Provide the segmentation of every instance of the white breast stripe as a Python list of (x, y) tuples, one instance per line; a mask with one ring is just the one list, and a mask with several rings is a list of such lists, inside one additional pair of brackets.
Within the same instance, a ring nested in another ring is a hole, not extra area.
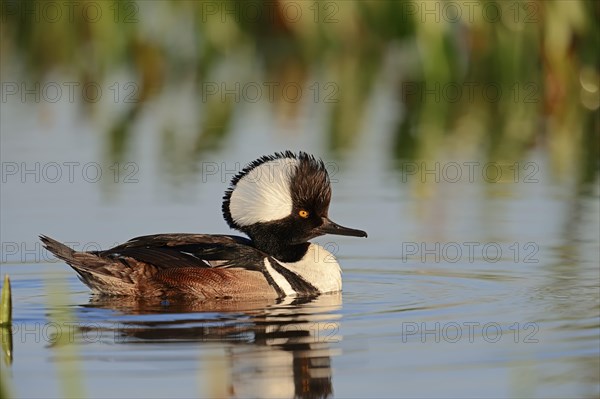
[(265, 267), (267, 271), (271, 277), (274, 281), (287, 296), (294, 295), (298, 294), (291, 286), (289, 282), (279, 273), (272, 267), (267, 257), (264, 260)]
[(287, 269), (301, 277), (318, 289), (321, 293), (334, 292), (338, 292), (342, 290), (341, 270), (334, 256), (324, 248), (316, 244), (310, 244), (308, 251), (302, 259), (293, 263), (277, 262)]

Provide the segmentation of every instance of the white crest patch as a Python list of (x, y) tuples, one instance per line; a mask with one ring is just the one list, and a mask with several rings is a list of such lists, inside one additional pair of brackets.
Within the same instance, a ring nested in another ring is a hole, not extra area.
[(232, 219), (241, 226), (249, 225), (259, 222), (268, 222), (284, 218), (290, 215), (293, 206), (290, 188), (291, 180), (299, 161), (292, 158), (281, 158), (266, 162), (254, 168), (238, 181), (230, 197), (229, 208)]

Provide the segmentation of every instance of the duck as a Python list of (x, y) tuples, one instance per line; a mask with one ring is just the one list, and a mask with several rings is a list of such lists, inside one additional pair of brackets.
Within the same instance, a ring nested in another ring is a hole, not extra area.
[(333, 253), (309, 240), (326, 234), (359, 237), (368, 237), (365, 231), (341, 226), (330, 219), (328, 215), (332, 192), (330, 178), (324, 162), (305, 152), (294, 153), (290, 150), (260, 157), (250, 163), (234, 176), (223, 197), (222, 208), (223, 216), (229, 227), (248, 236), (183, 233), (156, 234), (137, 237), (110, 249), (97, 251), (76, 251), (64, 244), (45, 235), (40, 235), (40, 239), (47, 250), (74, 269), (81, 281), (91, 289), (92, 293), (100, 295), (166, 299), (184, 296), (202, 299), (274, 299), (288, 297), (305, 297), (342, 291), (341, 268)]

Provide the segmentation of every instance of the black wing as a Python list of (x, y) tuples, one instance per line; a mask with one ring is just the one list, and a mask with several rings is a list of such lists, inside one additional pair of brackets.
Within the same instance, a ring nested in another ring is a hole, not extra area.
[(184, 234), (158, 234), (133, 238), (125, 243), (108, 250), (93, 252), (99, 256), (105, 258), (121, 259), (127, 257), (150, 264), (160, 269), (183, 267), (223, 268), (232, 267), (240, 267), (252, 270), (262, 270), (264, 258), (268, 255), (253, 247), (250, 240), (242, 237), (225, 235)]

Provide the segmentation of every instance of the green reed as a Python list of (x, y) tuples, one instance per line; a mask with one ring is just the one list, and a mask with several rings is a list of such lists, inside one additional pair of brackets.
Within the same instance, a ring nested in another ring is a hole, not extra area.
[[(533, 146), (542, 146), (551, 159), (555, 178), (575, 176), (583, 183), (595, 180), (598, 170), (600, 48), (598, 3), (592, 0), (541, 1), (352, 1), (302, 2), (280, 1), (100, 2), (103, 17), (93, 21), (82, 13), (83, 5), (70, 17), (51, 22), (40, 12), (18, 12), (25, 7), (43, 11), (43, 2), (29, 0), (4, 11), (1, 57), (19, 65), (27, 81), (40, 81), (59, 70), (79, 82), (102, 82), (116, 71), (126, 71), (136, 83), (135, 102), (119, 104), (124, 110), (108, 129), (105, 148), (107, 156), (117, 161), (130, 151), (131, 131), (147, 102), (166, 93), (169, 88), (192, 87), (196, 98), (194, 108), (204, 117), (175, 135), (178, 126), (164, 125), (165, 162), (193, 173), (194, 164), (207, 151), (218, 147), (231, 130), (232, 121), (251, 100), (211, 93), (214, 82), (232, 88), (236, 84), (273, 82), (298, 84), (313, 108), (325, 110), (324, 142), (333, 153), (355, 148), (361, 135), (368, 135), (368, 103), (382, 83), (397, 103), (393, 146), (382, 149), (398, 159), (435, 159), (450, 147), (472, 149), (492, 161), (520, 161)], [(267, 102), (275, 119), (294, 119), (305, 102), (292, 102), (287, 94), (277, 90)], [(88, 101), (84, 111), (93, 119), (97, 104)]]

